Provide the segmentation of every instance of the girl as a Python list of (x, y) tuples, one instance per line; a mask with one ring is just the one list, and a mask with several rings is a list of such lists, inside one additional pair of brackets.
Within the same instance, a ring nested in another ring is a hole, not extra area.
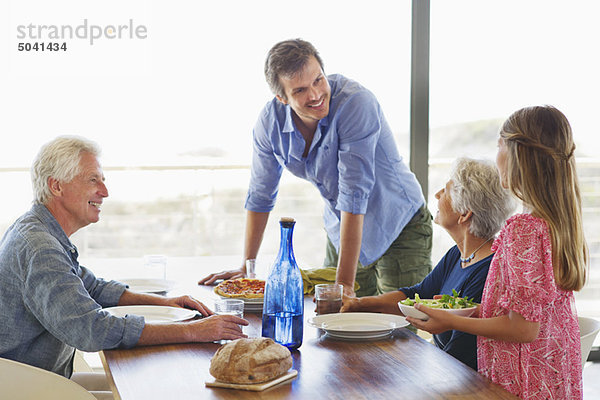
[(492, 246), (496, 252), (491, 264), (484, 289), (478, 318), (467, 318), (417, 305), (417, 308), (431, 316), (428, 321), (406, 318), (416, 327), (436, 334), (452, 329), (478, 335), (478, 371), (522, 399), (582, 399), (582, 377), (579, 330), (573, 292), (582, 288), (585, 282), (588, 257), (582, 226), (581, 202), (573, 154), (575, 147), (570, 126), (565, 116), (553, 106), (539, 106), (521, 109), (512, 114), (503, 125), (498, 142), (497, 165), (503, 185), (523, 202), (524, 212), (509, 218)]

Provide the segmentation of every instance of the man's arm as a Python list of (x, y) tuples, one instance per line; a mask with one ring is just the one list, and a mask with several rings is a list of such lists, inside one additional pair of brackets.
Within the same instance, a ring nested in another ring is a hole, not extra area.
[(233, 340), (247, 337), (242, 331), (241, 325), (248, 325), (247, 321), (241, 318), (230, 315), (215, 315), (186, 323), (154, 324), (145, 324), (136, 346), (148, 345), (178, 343), (199, 342), (209, 342), (217, 340)]
[(344, 294), (351, 297), (355, 296), (354, 289), (354, 285), (361, 246), (364, 215), (360, 214), (353, 214), (343, 211), (341, 213), (340, 236), (340, 242), (338, 262), (336, 277), (336, 283), (344, 285)]
[(249, 259), (256, 259), (260, 248), (270, 213), (266, 212), (254, 212), (247, 209), (245, 239), (244, 248), (244, 258), (242, 262), (242, 267), (245, 273), (245, 261)]
[(242, 261), (242, 265), (240, 269), (230, 270), (211, 274), (200, 280), (197, 284), (208, 285), (212, 284), (219, 279), (233, 279), (243, 277), (246, 275), (245, 262), (248, 259), (255, 259), (260, 248), (269, 216), (269, 212), (255, 212), (248, 210), (246, 216), (246, 222), (244, 252), (244, 257)]
[(233, 340), (247, 336), (242, 331), (240, 325), (249, 325), (246, 320), (231, 315), (213, 315), (212, 311), (199, 301), (189, 296), (183, 296), (171, 298), (157, 295), (140, 293), (125, 290), (119, 300), (119, 305), (156, 305), (182, 307), (197, 310), (206, 318), (185, 323), (174, 323), (162, 324), (145, 323), (141, 335), (136, 345), (148, 345), (193, 342), (206, 342), (224, 339)]

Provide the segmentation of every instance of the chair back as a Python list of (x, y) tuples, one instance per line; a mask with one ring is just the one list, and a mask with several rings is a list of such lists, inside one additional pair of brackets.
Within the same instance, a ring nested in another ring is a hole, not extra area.
[(21, 400), (39, 399), (50, 400), (95, 400), (94, 396), (78, 384), (64, 377), (49, 371), (11, 360), (0, 358), (0, 399)]
[(579, 317), (580, 338), (581, 344), (582, 366), (585, 365), (593, 344), (595, 338), (600, 330), (600, 321), (590, 318), (583, 317)]

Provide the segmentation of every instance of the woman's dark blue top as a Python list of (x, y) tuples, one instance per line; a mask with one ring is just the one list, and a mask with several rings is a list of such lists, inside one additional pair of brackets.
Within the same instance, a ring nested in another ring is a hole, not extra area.
[[(409, 298), (414, 298), (417, 292), (422, 299), (431, 299), (434, 295), (443, 294), (452, 295), (452, 289), (456, 290), (462, 298), (466, 296), (480, 304), (484, 286), (493, 254), (466, 268), (462, 268), (460, 262), (461, 254), (457, 246), (453, 246), (444, 256), (430, 274), (426, 276), (422, 282), (411, 287), (404, 287), (399, 289)], [(437, 346), (477, 371), (477, 359), (476, 336), (459, 331), (453, 330), (433, 335), (434, 341)]]

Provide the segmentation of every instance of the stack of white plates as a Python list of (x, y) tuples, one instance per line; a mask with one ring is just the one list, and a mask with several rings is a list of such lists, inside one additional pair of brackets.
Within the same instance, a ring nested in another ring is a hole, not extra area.
[(317, 316), (309, 319), (308, 324), (314, 327), (325, 330), (328, 335), (333, 338), (337, 338), (354, 340), (363, 339), (377, 339), (386, 337), (392, 333), (394, 329), (404, 327), (409, 325), (405, 318), (397, 315), (374, 313), (336, 313)]
[(264, 300), (263, 298), (254, 298), (250, 299), (242, 298), (244, 302), (244, 312), (258, 313), (262, 313)]

